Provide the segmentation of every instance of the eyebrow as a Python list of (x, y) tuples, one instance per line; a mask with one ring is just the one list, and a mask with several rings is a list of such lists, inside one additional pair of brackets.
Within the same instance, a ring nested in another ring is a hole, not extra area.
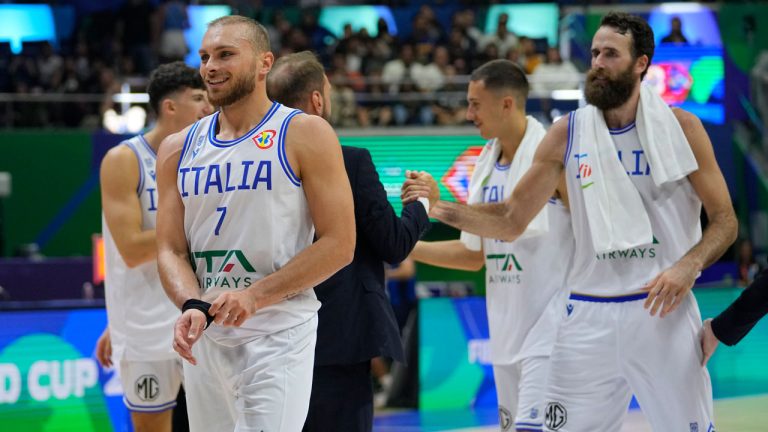
[[(230, 45), (219, 45), (212, 49), (213, 52), (218, 51), (226, 49), (236, 49), (237, 47), (238, 46)], [(200, 53), (204, 53), (208, 52), (203, 48), (200, 48), (198, 52)]]

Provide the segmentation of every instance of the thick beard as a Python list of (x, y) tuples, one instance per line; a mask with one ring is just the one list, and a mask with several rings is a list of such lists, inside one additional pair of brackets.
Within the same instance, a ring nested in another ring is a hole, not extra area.
[[(601, 72), (596, 69), (592, 69), (588, 72), (586, 80), (584, 93), (586, 101), (592, 105), (603, 111), (614, 109), (620, 107), (629, 99), (636, 84), (637, 79), (633, 73), (633, 63), (627, 69), (619, 73), (616, 78), (612, 78)], [(607, 82), (602, 85), (595, 82), (597, 77), (602, 78), (607, 78)]]
[(236, 80), (232, 89), (227, 93), (222, 94), (218, 96), (213, 95), (209, 90), (208, 94), (209, 100), (212, 105), (218, 107), (222, 107), (232, 105), (245, 97), (254, 91), (256, 84), (256, 72), (251, 72), (251, 73)]

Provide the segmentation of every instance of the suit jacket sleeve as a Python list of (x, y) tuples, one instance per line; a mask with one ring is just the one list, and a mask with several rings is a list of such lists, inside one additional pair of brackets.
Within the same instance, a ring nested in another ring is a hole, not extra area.
[(357, 163), (357, 188), (355, 188), (356, 212), (356, 222), (358, 226), (358, 235), (362, 234), (382, 260), (392, 264), (400, 262), (408, 256), (419, 239), (430, 227), (429, 219), (423, 204), (416, 202), (408, 204), (403, 208), (402, 217), (398, 218), (387, 198), (386, 192), (380, 180), (368, 150), (360, 149)]
[(768, 269), (764, 269), (756, 278), (729, 307), (712, 321), (712, 329), (717, 339), (729, 346), (734, 345), (747, 335), (760, 319), (768, 313)]

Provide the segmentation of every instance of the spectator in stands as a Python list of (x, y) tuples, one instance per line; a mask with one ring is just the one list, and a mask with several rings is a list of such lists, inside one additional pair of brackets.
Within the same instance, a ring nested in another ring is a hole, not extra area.
[[(399, 96), (405, 93), (415, 93), (416, 89), (413, 79), (413, 73), (416, 66), (414, 47), (410, 44), (403, 44), (400, 48), (398, 57), (390, 61), (385, 64), (382, 72), (382, 80), (390, 96)], [(397, 100), (393, 107), (393, 113), (396, 125), (401, 126), (407, 124), (414, 118), (415, 112), (421, 104), (417, 101), (409, 100)]]
[(532, 74), (535, 70), (543, 61), (543, 56), (537, 52), (535, 42), (530, 38), (524, 36), (519, 39), (520, 44), (519, 47), (521, 57), (520, 62), (525, 70), (526, 74)]
[(666, 43), (679, 44), (688, 44), (688, 40), (684, 35), (682, 31), (682, 23), (680, 18), (676, 16), (671, 18), (670, 25), (670, 33), (660, 40), (662, 44)]
[(549, 47), (547, 50), (546, 62), (539, 65), (534, 71), (530, 80), (533, 92), (550, 93), (555, 90), (568, 89), (577, 89), (581, 81), (581, 77), (579, 72), (570, 60), (563, 60), (558, 47)]
[(127, 0), (120, 10), (117, 25), (117, 33), (121, 38), (122, 45), (127, 53), (134, 59), (138, 72), (146, 76), (154, 67), (156, 60), (153, 56), (154, 48), (154, 43), (157, 39), (158, 31), (154, 24), (156, 20), (156, 7), (148, 0)]
[(495, 44), (497, 47), (500, 55), (495, 58), (499, 58), (505, 56), (508, 50), (518, 45), (518, 38), (513, 32), (508, 29), (508, 22), (509, 16), (505, 12), (499, 15), (497, 22), (497, 29), (494, 33), (483, 38), (479, 46), (479, 50), (484, 50), (490, 44)]
[(166, 0), (161, 6), (159, 10), (159, 19), (162, 24), (162, 31), (160, 37), (160, 62), (165, 63), (179, 60), (183, 60), (189, 51), (184, 35), (184, 31), (190, 27), (185, 4), (182, 0)]
[(351, 78), (350, 74), (347, 69), (346, 59), (343, 53), (338, 52), (334, 54), (331, 67), (327, 74), (327, 76), (333, 87), (333, 92), (331, 92), (331, 104), (333, 107), (331, 114), (330, 123), (338, 127), (353, 127), (357, 125), (357, 105), (354, 92), (350, 86)]

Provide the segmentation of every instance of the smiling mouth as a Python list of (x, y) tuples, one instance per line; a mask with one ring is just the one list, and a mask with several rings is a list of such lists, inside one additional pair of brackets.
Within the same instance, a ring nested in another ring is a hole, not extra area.
[(222, 78), (220, 79), (214, 80), (210, 79), (206, 80), (206, 84), (214, 87), (222, 84), (227, 81), (227, 78)]

